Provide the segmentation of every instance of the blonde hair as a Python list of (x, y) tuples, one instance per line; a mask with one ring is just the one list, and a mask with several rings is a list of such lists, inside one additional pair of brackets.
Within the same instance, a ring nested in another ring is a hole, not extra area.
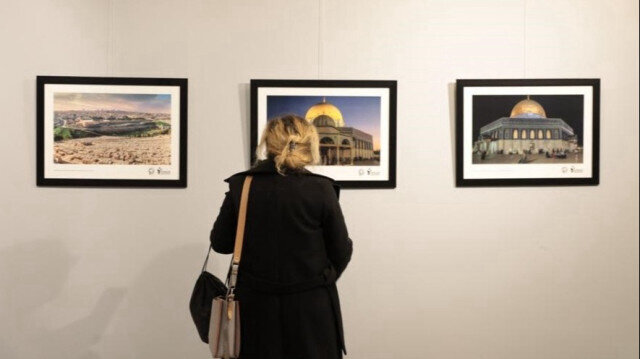
[(262, 160), (268, 157), (273, 157), (277, 169), (280, 174), (284, 174), (285, 169), (296, 170), (302, 169), (307, 165), (319, 163), (319, 143), (318, 134), (314, 125), (297, 115), (286, 115), (269, 120), (256, 150), (257, 159)]

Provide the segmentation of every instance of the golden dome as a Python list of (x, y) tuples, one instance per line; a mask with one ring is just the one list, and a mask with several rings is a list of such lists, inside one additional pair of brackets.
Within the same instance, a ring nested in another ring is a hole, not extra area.
[(305, 119), (313, 124), (316, 118), (320, 116), (327, 116), (335, 122), (336, 127), (344, 127), (345, 125), (342, 114), (338, 108), (332, 104), (328, 102), (323, 98), (322, 102), (316, 104), (310, 107), (305, 115)]
[(513, 108), (510, 115), (511, 118), (521, 117), (540, 118), (546, 118), (546, 113), (543, 107), (536, 101), (532, 100), (527, 95), (527, 99), (521, 101), (516, 104)]

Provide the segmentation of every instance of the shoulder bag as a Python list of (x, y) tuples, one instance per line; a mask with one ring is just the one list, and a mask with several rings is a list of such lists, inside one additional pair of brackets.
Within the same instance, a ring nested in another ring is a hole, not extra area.
[(211, 352), (214, 358), (222, 358), (227, 359), (234, 358), (238, 358), (240, 350), (240, 307), (239, 303), (235, 298), (235, 293), (234, 293), (242, 251), (246, 219), (247, 205), (252, 176), (247, 176), (244, 181), (241, 196), (237, 224), (234, 251), (227, 278), (227, 293), (223, 296), (218, 296), (213, 299), (211, 307), (211, 317), (208, 340)]
[(217, 277), (206, 270), (207, 264), (212, 248), (210, 246), (200, 275), (197, 280), (192, 293), (189, 305), (190, 312), (201, 340), (208, 344), (208, 338), (211, 314), (211, 305), (213, 298), (224, 295), (228, 290), (227, 286)]

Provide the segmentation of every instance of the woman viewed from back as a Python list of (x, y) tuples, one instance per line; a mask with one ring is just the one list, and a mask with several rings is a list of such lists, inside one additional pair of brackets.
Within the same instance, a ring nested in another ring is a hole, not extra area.
[(252, 168), (228, 178), (229, 188), (210, 235), (212, 247), (217, 253), (233, 253), (239, 204), (244, 178), (248, 175), (253, 176), (248, 202), (242, 256), (235, 293), (241, 307), (241, 340), (240, 359), (327, 359), (340, 358), (346, 353), (338, 295), (335, 282), (345, 269), (351, 257), (352, 247), (338, 200), (339, 188), (330, 178), (312, 173), (304, 166), (317, 163), (319, 156), (319, 143), (316, 128), (301, 117), (290, 115), (269, 121), (258, 146), (258, 157), (263, 159)]

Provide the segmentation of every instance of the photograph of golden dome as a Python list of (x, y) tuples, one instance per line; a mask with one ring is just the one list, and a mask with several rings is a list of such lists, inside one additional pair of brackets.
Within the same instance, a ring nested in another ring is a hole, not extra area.
[(599, 180), (599, 79), (507, 79), (503, 80), (456, 80), (456, 186), (551, 185), (595, 185)]
[(251, 145), (252, 163), (265, 156), (261, 153), (256, 153), (258, 134), (262, 132), (270, 120), (286, 115), (295, 115), (305, 119), (316, 128), (318, 134), (319, 162), (306, 167), (313, 172), (333, 178), (337, 182), (344, 188), (395, 188), (396, 150), (396, 81), (322, 80), (251, 80)]
[(326, 166), (332, 166), (339, 165), (343, 166), (356, 165), (380, 166), (380, 143), (379, 139), (380, 125), (380, 97), (366, 96), (267, 96), (267, 118), (270, 119), (287, 114), (294, 114), (304, 118), (315, 126), (318, 132), (319, 138), (321, 165)]

